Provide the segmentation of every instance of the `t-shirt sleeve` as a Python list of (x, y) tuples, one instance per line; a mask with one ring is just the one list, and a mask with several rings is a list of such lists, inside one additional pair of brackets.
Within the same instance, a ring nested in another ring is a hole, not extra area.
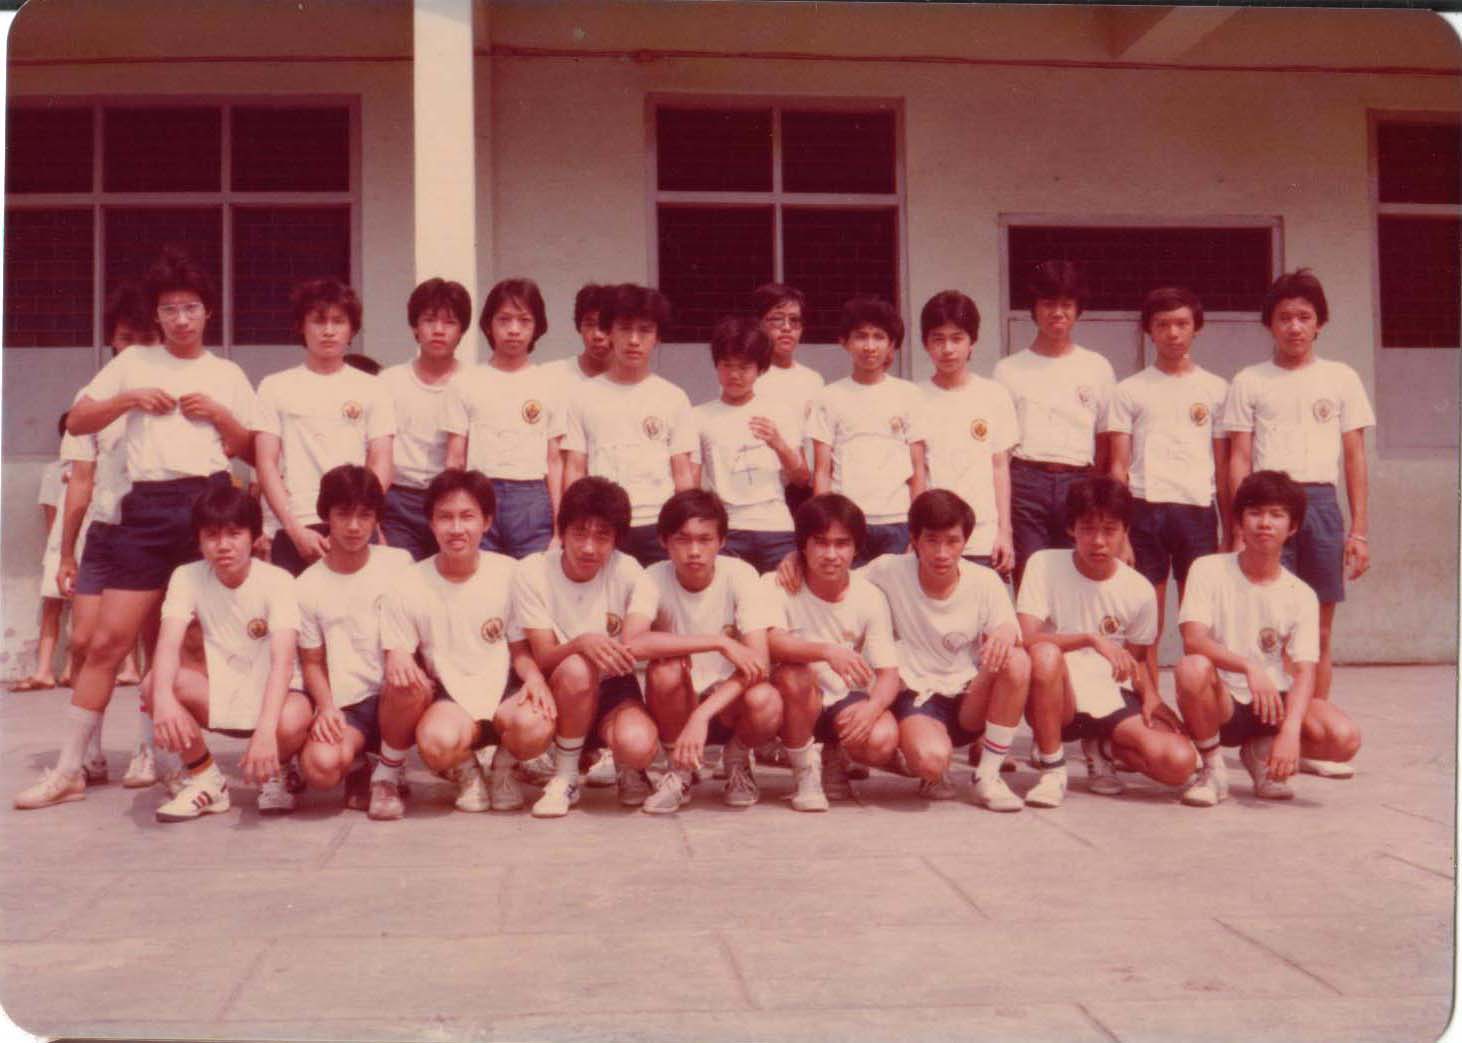
[(584, 405), (588, 392), (583, 384), (568, 395), (564, 407), (564, 417), (562, 450), (580, 453), (587, 453), (587, 438), (584, 417)]
[(441, 418), (442, 429), (449, 434), (463, 435), (468, 433), (470, 428), (470, 419), (468, 403), (461, 386), (464, 381), (458, 380), (449, 384), (444, 394)]
[(60, 449), (60, 458), (65, 461), (94, 462), (97, 458), (97, 443), (94, 435), (83, 435), (79, 436), (68, 433), (62, 438)]
[(377, 377), (371, 377), (372, 405), (367, 418), (367, 441), (389, 436), (394, 436), (397, 428), (394, 402), (385, 384)]
[(170, 577), (161, 611), (161, 618), (190, 621), (195, 617), (197, 592), (196, 583), (196, 571), (185, 564), (175, 569)]
[(1212, 628), (1216, 625), (1215, 594), (1214, 587), (1216, 576), (1212, 562), (1200, 558), (1191, 566), (1179, 610), (1178, 621), (1180, 625), (1184, 623), (1195, 623)]
[(986, 617), (984, 633), (988, 635), (1003, 624), (1018, 625), (1015, 611), (1005, 584), (993, 570), (980, 568), (978, 573), (981, 584)]
[(1132, 644), (1145, 646), (1152, 644), (1156, 640), (1158, 632), (1158, 619), (1156, 595), (1151, 583), (1135, 571), (1128, 576), (1134, 588), (1134, 598), (1136, 602), (1136, 610), (1126, 633), (1126, 640)]
[(1031, 616), (1043, 621), (1050, 620), (1050, 606), (1047, 582), (1046, 554), (1038, 553), (1029, 558), (1019, 590), (1016, 605), (1017, 613)]
[(1224, 406), (1222, 428), (1227, 432), (1252, 432), (1254, 428), (1254, 410), (1249, 388), (1249, 381), (1241, 371), (1230, 385)]
[(791, 631), (787, 610), (787, 596), (776, 581), (776, 573), (772, 572), (758, 578), (758, 584), (769, 614), (771, 627)]
[(903, 422), (902, 428), (904, 443), (910, 445), (927, 440), (928, 434), (922, 421), (923, 407), (922, 394), (915, 385), (910, 384), (903, 388), (902, 402), (900, 408), (900, 415)]
[(1135, 405), (1130, 389), (1125, 383), (1117, 386), (1112, 392), (1103, 429), (1108, 432), (1130, 434), (1132, 430)]
[(700, 459), (699, 430), (688, 396), (677, 388), (677, 402), (671, 414), (671, 427), (669, 435), (669, 451), (671, 455), (690, 453), (695, 461)]
[(65, 471), (63, 463), (59, 459), (47, 465), (43, 472), (38, 493), (37, 504), (44, 506), (59, 507), (64, 494), (65, 480)]
[(1212, 397), (1210, 402), (1211, 434), (1213, 439), (1226, 438), (1228, 433), (1223, 424), (1225, 406), (1229, 392), (1229, 383), (1222, 378), (1216, 376), (1213, 381)]
[(744, 569), (736, 569), (732, 586), (735, 605), (735, 625), (742, 634), (781, 625), (781, 612), (753, 568), (748, 565)]
[(255, 402), (254, 416), (252, 430), (282, 438), (282, 420), (277, 395), (279, 382), (271, 375), (261, 382)]
[(319, 616), (319, 594), (313, 582), (302, 576), (296, 583), (296, 592), (299, 605), (299, 619), (298, 642), (299, 647), (313, 649), (322, 647), (324, 643), (323, 634)]
[(1295, 586), (1298, 615), (1289, 657), (1295, 662), (1317, 663), (1319, 658), (1319, 602), (1316, 593), (1307, 585), (1297, 582)]
[(268, 621), (271, 634), (286, 630), (299, 631), (301, 625), (299, 604), (294, 579), (287, 573), (277, 577), (271, 589), (268, 606)]
[(625, 618), (634, 617), (643, 617), (653, 622), (659, 610), (660, 598), (660, 588), (654, 577), (648, 570), (636, 580), (632, 590)]
[(1345, 432), (1375, 426), (1376, 418), (1363, 385), (1357, 373), (1352, 369), (1346, 367), (1340, 402), (1340, 431)]
[(515, 569), (511, 587), (512, 616), (521, 630), (555, 630), (547, 594), (544, 588), (546, 567), (544, 559), (536, 557), (525, 561)]
[(996, 384), (995, 389), (993, 410), (995, 423), (992, 446), (995, 452), (1005, 452), (1011, 450), (1019, 441), (1019, 425), (1013, 401), (1008, 390), (1002, 384)]
[(807, 438), (829, 445), (834, 444), (834, 434), (836, 423), (831, 394), (825, 387), (812, 399), (806, 434)]
[(402, 582), (386, 592), (382, 605), (380, 637), (382, 649), (388, 651), (415, 652), (419, 644), (419, 637), (413, 617), (411, 595), (417, 583), (416, 576), (404, 577)]
[(864, 657), (874, 669), (897, 668), (899, 664), (888, 603), (881, 591), (869, 584), (864, 589), (868, 591), (868, 619), (863, 650)]
[(240, 366), (234, 363), (228, 363), (231, 375), (230, 384), (229, 401), (225, 403), (241, 426), (247, 430), (259, 430), (258, 423), (259, 408), (257, 394)]
[(124, 352), (110, 359), (103, 367), (81, 391), (81, 395), (97, 401), (104, 400), (115, 396), (128, 386), (127, 379), (130, 352)]

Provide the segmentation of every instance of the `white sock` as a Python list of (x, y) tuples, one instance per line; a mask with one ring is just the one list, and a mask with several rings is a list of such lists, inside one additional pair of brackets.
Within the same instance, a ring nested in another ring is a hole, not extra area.
[(974, 773), (977, 781), (998, 776), (1002, 764), (1011, 747), (1016, 729), (1015, 725), (1009, 726), (999, 725), (992, 722), (986, 724), (981, 746), (981, 756)]
[(1210, 767), (1222, 767), (1222, 749), (1219, 735), (1215, 734), (1208, 740), (1195, 743), (1204, 764)]
[(490, 772), (494, 774), (507, 773), (511, 771), (514, 766), (518, 764), (518, 759), (509, 751), (505, 745), (499, 745), (494, 753), (490, 766)]
[(57, 770), (65, 774), (76, 774), (80, 772), (85, 753), (93, 733), (99, 728), (102, 717), (102, 712), (88, 710), (73, 704), (67, 706), (65, 714), (67, 721), (66, 730), (57, 765)]
[(404, 762), (410, 748), (400, 749), (391, 746), (383, 741), (377, 764), (372, 773), (372, 782), (380, 781), (399, 782), (404, 771)]
[(798, 772), (814, 769), (814, 742), (810, 740), (800, 748), (785, 747), (789, 762), (794, 769)]
[(90, 762), (105, 760), (101, 741), (102, 733), (102, 717), (99, 713), (95, 728), (92, 729), (85, 753), (85, 761)]
[(560, 736), (555, 738), (554, 747), (555, 777), (563, 779), (572, 784), (578, 781), (580, 756), (587, 738), (582, 736), (576, 739), (570, 739)]
[(155, 740), (154, 723), (150, 715), (146, 713), (140, 713), (139, 746), (155, 747)]
[(1067, 767), (1064, 752), (1064, 746), (1059, 746), (1056, 751), (1050, 754), (1043, 753), (1038, 749), (1034, 750), (1034, 759), (1038, 769), (1041, 773), (1054, 772), (1063, 776), (1067, 775)]

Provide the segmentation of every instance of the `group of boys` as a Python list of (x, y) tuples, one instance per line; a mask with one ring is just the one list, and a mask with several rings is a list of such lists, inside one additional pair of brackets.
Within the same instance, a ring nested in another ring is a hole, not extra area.
[[(248, 738), (241, 766), (266, 814), (293, 809), (292, 764), (306, 787), (345, 786), (345, 803), (386, 821), (404, 815), (408, 751), (456, 785), (458, 809), (511, 811), (527, 805), (521, 780), (540, 764), (536, 817), (560, 817), (578, 802), (590, 751), (607, 750), (622, 804), (667, 814), (688, 802), (709, 746), (723, 746), (724, 802), (741, 808), (759, 801), (755, 760), (786, 757), (797, 811), (825, 811), (866, 767), (902, 769), (929, 799), (952, 798), (952, 750), (970, 744), (974, 803), (1000, 812), (1061, 805), (1067, 788), (1064, 743), (1080, 740), (1093, 793), (1121, 793), (1120, 768), (1181, 789), (1183, 803), (1210, 807), (1229, 790), (1221, 748), (1237, 746), (1259, 797), (1283, 800), (1296, 769), (1343, 775), (1360, 744), (1355, 726), (1329, 702), (1329, 627), (1343, 581), (1366, 569), (1364, 428), (1374, 422), (1354, 371), (1313, 355), (1328, 310), (1320, 284), (1305, 270), (1280, 277), (1263, 303), (1275, 357), (1226, 385), (1190, 358), (1203, 307), (1188, 290), (1153, 290), (1141, 312), (1157, 361), (1119, 385), (1108, 362), (1072, 339), (1086, 293), (1075, 265), (1048, 261), (1032, 273), (1034, 344), (998, 362), (993, 381), (969, 372), (980, 314), (968, 295), (946, 290), (925, 303), (919, 327), (935, 373), (919, 386), (888, 373), (905, 334), (897, 309), (873, 297), (847, 301), (838, 330), (852, 373), (830, 384), (793, 358), (807, 320), (804, 295), (779, 283), (756, 290), (751, 315), (722, 319), (710, 336), (720, 398), (700, 406), (650, 369), (670, 305), (653, 287), (586, 285), (574, 302), (581, 354), (539, 367), (528, 358), (549, 326), (542, 294), (530, 279), (508, 279), (491, 288), (478, 321), (493, 353), (477, 367), (455, 359), (472, 314), (466, 288), (437, 278), (421, 284), (407, 303), (418, 355), (375, 376), (346, 365), (362, 306), (337, 280), (302, 282), (291, 299), (306, 360), (251, 389), (241, 370), (202, 347), (215, 298), (211, 280), (186, 257), (166, 252), (144, 280), (145, 326), (161, 336), (125, 347), (76, 397), (66, 427), (112, 479), (77, 562), (74, 523), (63, 531), (61, 583), (99, 594), (96, 629), (84, 647), (58, 765), (14, 800), (23, 809), (83, 799), (118, 666), (141, 632), (155, 651), (143, 688), (143, 737), (126, 782), (169, 787), (158, 821), (182, 821), (229, 809), (228, 787), (202, 736), (208, 730)], [(1158, 695), (1155, 650), (1168, 571), (1178, 580), (1184, 656), (1175, 673), (1180, 719)], [(1031, 726), (1037, 782), (1022, 798), (1000, 776), (1022, 718)], [(1342, 541), (1334, 481), (1343, 451), (1353, 523)], [(228, 478), (233, 457), (255, 466), (263, 503)], [(1280, 561), (1298, 550), (1298, 579)]]

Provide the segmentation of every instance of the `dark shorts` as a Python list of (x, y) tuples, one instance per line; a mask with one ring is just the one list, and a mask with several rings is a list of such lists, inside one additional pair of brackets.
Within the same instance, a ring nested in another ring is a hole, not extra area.
[[(296, 578), (313, 562), (305, 560), (286, 531), (280, 528), (273, 536), (270, 549), (270, 562), (288, 572)], [(306, 526), (311, 530), (322, 535), (328, 535), (328, 526), (322, 522)]]
[(1061, 736), (1062, 742), (1070, 742), (1088, 738), (1110, 739), (1116, 728), (1122, 721), (1141, 714), (1141, 700), (1132, 690), (1120, 689), (1125, 706), (1099, 718), (1095, 718), (1086, 713), (1078, 711), (1071, 722), (1063, 726)]
[[(1254, 712), (1251, 705), (1232, 700), (1233, 714), (1220, 726), (1219, 737), (1220, 745), (1227, 747), (1239, 747), (1250, 738), (1278, 734), (1278, 726), (1263, 723)], [(1288, 693), (1280, 693), (1282, 698)]]
[(794, 516), (800, 506), (813, 496), (813, 490), (811, 484), (789, 484), (784, 487), (784, 499), (789, 510)]
[(1090, 469), (1048, 472), (1018, 459), (1011, 459), (1011, 497), (1012, 531), (1017, 568), (1022, 570), (1029, 557), (1040, 550), (1054, 548), (1071, 548), (1073, 543), (1068, 530), (1066, 514), (1066, 497), (1071, 485), (1089, 476)]
[(208, 489), (230, 484), (228, 472), (218, 472), (206, 477), (191, 477), (155, 482), (136, 482), (121, 501), (121, 517), (110, 537), (111, 568), (105, 582), (106, 588), (139, 591), (164, 590), (172, 573), (178, 566), (199, 560), (201, 556), (191, 525), (191, 513), (195, 500)]
[(365, 737), (365, 750), (371, 752), (379, 752), (381, 740), (379, 722), (380, 698), (378, 693), (342, 709), (341, 712), (347, 726), (353, 728)]
[(814, 739), (825, 744), (833, 744), (838, 741), (836, 719), (843, 710), (857, 703), (869, 700), (868, 692), (859, 691), (851, 691), (837, 702), (822, 709), (814, 725)]
[(504, 554), (516, 560), (547, 549), (553, 533), (553, 515), (551, 502), (545, 480), (518, 480), (491, 478), (496, 504), (492, 525), (482, 538), (481, 549)]
[(1312, 587), (1322, 605), (1344, 601), (1344, 555), (1346, 528), (1338, 503), (1335, 486), (1327, 483), (1303, 483), (1307, 501), (1305, 518), (1301, 529), (1285, 543), (1282, 556), (1283, 565)]
[(601, 726), (608, 717), (623, 704), (633, 701), (643, 704), (643, 695), (636, 675), (632, 673), (605, 678), (600, 682), (595, 709), (586, 739), (585, 748), (591, 750), (601, 748), (605, 745), (599, 735)]
[(908, 549), (910, 538), (907, 522), (873, 524), (867, 525), (867, 534), (860, 550), (853, 563), (855, 568), (863, 565), (884, 554), (902, 554)]
[[(478, 719), (474, 721), (477, 726), (471, 746), (472, 751), (479, 750), (499, 743), (499, 739), (492, 721)], [(442, 685), (438, 682), (434, 693), (433, 704), (444, 701), (454, 701)], [(467, 712), (463, 707), (463, 713)]]
[(394, 484), (385, 492), (385, 510), (380, 524), (387, 542), (391, 546), (407, 550), (415, 561), (421, 561), (437, 553), (439, 548), (424, 513), (425, 489), (417, 489)]
[(892, 707), (894, 718), (900, 722), (915, 716), (928, 717), (944, 725), (954, 747), (959, 747), (975, 743), (982, 733), (970, 731), (959, 723), (959, 706), (964, 693), (954, 695), (934, 694), (921, 704), (916, 705), (917, 693), (905, 688), (899, 694)]
[(647, 567), (656, 562), (668, 560), (668, 552), (659, 539), (657, 527), (653, 524), (638, 526), (633, 526), (629, 528), (620, 544), (620, 549), (638, 561), (641, 566)]
[(111, 568), (111, 540), (114, 527), (108, 523), (94, 522), (87, 529), (86, 539), (74, 584), (74, 594), (82, 596), (96, 596), (101, 594), (107, 583)]
[(796, 541), (794, 532), (743, 530), (734, 529), (729, 532), (722, 552), (749, 562), (760, 574), (774, 571), (785, 557), (796, 551)]
[(1170, 571), (1179, 585), (1184, 584), (1191, 565), (1198, 557), (1218, 553), (1218, 518), (1216, 508), (1211, 504), (1203, 507), (1172, 503), (1153, 503), (1136, 498), (1129, 533), (1137, 570), (1157, 588), (1166, 583)]

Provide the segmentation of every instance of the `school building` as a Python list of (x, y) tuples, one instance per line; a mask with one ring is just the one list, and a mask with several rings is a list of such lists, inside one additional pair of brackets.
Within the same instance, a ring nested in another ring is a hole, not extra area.
[(528, 274), (542, 285), (551, 316), (540, 359), (573, 352), (572, 295), (585, 280), (658, 283), (677, 306), (657, 366), (702, 402), (715, 387), (705, 345), (710, 325), (771, 277), (800, 285), (812, 298), (805, 359), (831, 375), (845, 370), (832, 334), (839, 302), (856, 291), (891, 296), (916, 334), (896, 364), (906, 377), (929, 373), (916, 330), (920, 303), (945, 287), (969, 291), (984, 315), (975, 361), (982, 373), (1032, 335), (1020, 271), (1049, 256), (1083, 261), (1096, 293), (1077, 334), (1126, 377), (1150, 360), (1135, 321), (1141, 294), (1158, 284), (1188, 284), (1210, 312), (1194, 355), (1224, 377), (1269, 352), (1258, 314), (1263, 289), (1279, 271), (1313, 266), (1332, 302), (1318, 350), (1358, 369), (1380, 416), (1369, 442), (1372, 568), (1338, 618), (1338, 661), (1438, 661), (1456, 657), (1458, 592), (1459, 174), (1462, 44), (1439, 16), (1418, 11), (828, 3), (532, 2), (528, 0), (128, 0), (32, 0), (16, 16), (9, 41), (3, 367), (3, 676), (17, 676), (34, 635), (42, 533), (34, 503), (41, 467), (56, 454), (55, 419), (102, 362), (100, 301), (117, 280), (138, 276), (163, 242), (184, 243), (221, 278), (211, 344), (257, 379), (298, 361), (289, 330), (287, 288), (298, 277), (337, 273), (360, 289), (366, 310), (356, 348), (390, 364), (413, 354), (404, 301), (418, 279), (440, 274), (471, 286), (477, 302), (496, 278)]

